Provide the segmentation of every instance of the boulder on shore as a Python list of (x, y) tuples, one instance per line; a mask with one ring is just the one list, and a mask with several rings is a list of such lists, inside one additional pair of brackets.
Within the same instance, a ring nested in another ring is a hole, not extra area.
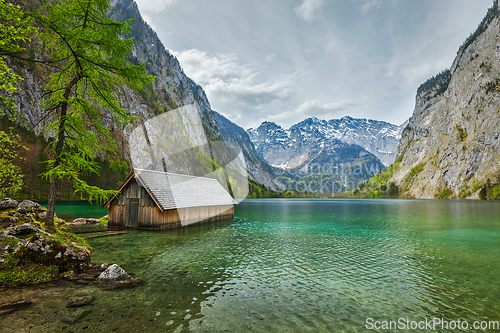
[(29, 212), (36, 211), (42, 208), (39, 204), (33, 201), (29, 200), (24, 200), (17, 205), (18, 209), (24, 209)]
[(12, 227), (8, 229), (8, 235), (13, 235), (15, 236), (20, 235), (24, 235), (29, 234), (35, 232), (41, 233), (49, 237), (54, 237), (54, 236), (36, 227), (29, 223), (26, 223)]
[(17, 250), (19, 259), (20, 257), (24, 261), (38, 263), (49, 265), (57, 265), (61, 271), (68, 270), (81, 271), (89, 265), (91, 258), (91, 251), (88, 249), (75, 243), (67, 244), (57, 241), (52, 235), (48, 236), (44, 233), (38, 233), (27, 240), (26, 244), (21, 245)]
[(4, 209), (15, 208), (18, 206), (18, 202), (16, 200), (9, 198), (3, 198), (1, 199), (0, 200), (0, 210)]

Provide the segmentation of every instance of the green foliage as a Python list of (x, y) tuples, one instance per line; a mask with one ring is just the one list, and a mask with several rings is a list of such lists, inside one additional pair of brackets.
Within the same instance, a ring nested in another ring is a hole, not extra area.
[(498, 78), (493, 81), (488, 82), (484, 87), (485, 87), (485, 91), (486, 93), (490, 93), (493, 92), (498, 91), (498, 87), (500, 86), (500, 78)]
[(475, 181), (472, 189), (472, 193), (474, 193), (480, 189), (481, 188), (480, 184), (476, 181)]
[(422, 93), (423, 91), (427, 91), (432, 89), (436, 87), (438, 87), (438, 89), (436, 93), (436, 95), (440, 95), (445, 92), (450, 82), (451, 78), (451, 73), (449, 69), (446, 69), (441, 72), (435, 76), (434, 76), (429, 79), (424, 83), (420, 85), (417, 91), (418, 94)]
[(500, 197), (500, 185), (494, 185), (492, 189), (492, 193), (495, 198)]
[(22, 188), (24, 184), (23, 179), (23, 174), (21, 168), (17, 165), (13, 163), (21, 158), (18, 155), (18, 151), (22, 149), (28, 150), (21, 143), (21, 139), (19, 135), (14, 135), (11, 129), (9, 133), (0, 130), (0, 197), (12, 196), (16, 196)]
[(253, 179), (248, 179), (249, 185), (249, 192), (247, 196), (247, 198), (274, 198), (281, 197), (279, 193), (274, 191), (267, 188), (261, 184), (252, 180)]
[[(6, 3), (5, 0), (0, 0), (0, 90), (4, 90), (11, 93), (17, 90), (15, 84), (24, 79), (15, 73), (6, 65), (6, 55), (17, 55), (25, 50), (22, 44), (30, 40), (30, 35), (36, 33), (37, 29), (31, 26), (31, 22), (28, 16), (25, 15), (19, 6), (16, 6), (10, 3)], [(5, 115), (7, 110), (11, 110), (15, 105), (13, 99), (2, 94), (0, 97), (0, 115)]]
[(480, 35), (486, 30), (488, 26), (495, 17), (498, 16), (499, 11), (498, 8), (498, 0), (494, 0), (493, 3), (493, 7), (489, 8), (486, 15), (478, 26), (478, 28), (466, 39), (464, 43), (460, 46), (459, 51), (465, 51), (477, 38)]
[(0, 271), (0, 286), (11, 286), (25, 284), (31, 284), (44, 282), (52, 280), (59, 274), (59, 270), (58, 266), (52, 265), (47, 266), (42, 264), (32, 263), (18, 264), (15, 258), (15, 254), (6, 256), (6, 261)]
[(484, 185), (479, 192), (479, 197), (481, 200), (485, 200), (487, 199), (488, 187), (485, 185)]
[[(500, 177), (496, 177), (493, 183), (489, 177), (483, 185), (476, 181), (471, 191), (465, 191), (467, 188), (467, 186), (464, 187), (464, 196), (467, 196), (478, 191), (478, 195), (480, 199), (485, 200), (497, 200), (500, 196)], [(462, 198), (462, 191), (461, 196)]]
[(47, 134), (55, 135), (56, 139), (50, 144), (52, 156), (47, 162), (49, 170), (43, 174), (50, 182), (48, 219), (52, 220), (55, 202), (56, 185), (59, 179), (69, 179), (76, 192), (86, 194), (91, 199), (105, 199), (117, 192), (110, 190), (103, 190), (96, 186), (90, 185), (81, 177), (90, 174), (98, 174), (99, 166), (93, 159), (100, 154), (115, 151), (116, 145), (102, 119), (111, 119), (120, 128), (132, 119), (120, 105), (118, 98), (119, 88), (126, 84), (136, 90), (151, 82), (152, 77), (146, 76), (143, 65), (132, 65), (126, 61), (126, 57), (133, 49), (133, 40), (122, 38), (129, 32), (131, 20), (120, 22), (108, 18), (109, 11), (113, 10), (108, 0), (62, 0), (55, 3), (50, 3), (38, 12), (29, 13), (41, 27), (43, 32), (40, 39), (49, 55), (50, 63), (54, 70), (45, 89), (49, 97), (42, 104), (47, 114), (52, 116), (50, 123), (44, 128)]
[(460, 141), (464, 141), (467, 138), (468, 134), (466, 130), (456, 124), (455, 125), (455, 126), (458, 132), (458, 134)]
[(107, 226), (108, 222), (108, 217), (107, 215), (99, 219), (101, 225)]
[(394, 182), (388, 181), (393, 177), (394, 173), (399, 167), (399, 165), (402, 160), (402, 156), (387, 168), (382, 171), (371, 178), (360, 184), (356, 190), (352, 192), (353, 197), (368, 198), (376, 198), (380, 197), (387, 198), (397, 198), (399, 195), (399, 188)]
[(435, 193), (434, 197), (438, 199), (446, 199), (450, 197), (453, 193), (453, 191), (446, 187), (445, 187), (439, 192)]
[(469, 196), (471, 192), (470, 193), (468, 184), (466, 184), (460, 189), (459, 196), (461, 198), (465, 198)]
[(424, 168), (426, 163), (424, 162), (422, 162), (411, 169), (409, 174), (406, 177), (404, 181), (405, 183), (410, 184), (413, 182), (416, 177)]
[(86, 247), (87, 249), (92, 250), (91, 246), (87, 243), (86, 239), (82, 237), (72, 233), (64, 231), (62, 228), (58, 228), (54, 239), (60, 243), (63, 244), (67, 244), (71, 246), (71, 243), (74, 243), (80, 246)]
[[(32, 258), (19, 252), (14, 252), (10, 250), (18, 243), (18, 239), (5, 237), (1, 242), (11, 245), (7, 251), (8, 253), (4, 258), (5, 262), (0, 264), (0, 286), (9, 286), (21, 284), (28, 284), (44, 282), (51, 280), (58, 276), (60, 269), (57, 265), (49, 265), (38, 262), (34, 262)], [(57, 220), (57, 225), (49, 229), (41, 222), (36, 220), (31, 223), (43, 230), (51, 232), (54, 236), (53, 238), (47, 238), (42, 235), (46, 240), (52, 244), (61, 244), (76, 248), (73, 243), (87, 248), (91, 251), (91, 248), (83, 237), (78, 236), (66, 231), (67, 227), (62, 220)], [(37, 233), (31, 233), (26, 235), (18, 236), (18, 238), (29, 239)], [(22, 220), (18, 219), (17, 225), (24, 223)]]
[(394, 182), (391, 182), (389, 188), (389, 192), (388, 192), (390, 197), (397, 197), (399, 192), (399, 190), (397, 186), (396, 186)]

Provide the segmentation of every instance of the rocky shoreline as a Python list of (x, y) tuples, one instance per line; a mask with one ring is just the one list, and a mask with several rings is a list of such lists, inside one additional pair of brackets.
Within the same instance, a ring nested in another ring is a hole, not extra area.
[[(46, 209), (35, 202), (27, 200), (20, 202), (10, 198), (2, 198), (0, 202), (0, 288), (5, 288), (27, 284), (33, 284), (63, 279), (79, 284), (96, 284), (108, 290), (119, 289), (134, 287), (142, 283), (141, 279), (131, 276), (116, 264), (91, 264), (92, 249), (83, 238), (66, 231), (69, 225), (93, 224), (100, 223), (100, 219), (87, 219), (81, 218), (69, 223), (56, 217), (55, 228), (50, 230), (45, 229), (44, 221), (46, 214)], [(0, 312), (11, 308), (16, 309), (18, 305), (12, 305), (0, 304)]]

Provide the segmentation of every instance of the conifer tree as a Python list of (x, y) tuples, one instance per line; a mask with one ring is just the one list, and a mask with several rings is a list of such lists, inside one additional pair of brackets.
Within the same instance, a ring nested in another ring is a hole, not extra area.
[(130, 30), (131, 20), (120, 22), (110, 19), (108, 15), (112, 8), (107, 0), (59, 0), (48, 5), (32, 15), (41, 28), (41, 41), (44, 45), (44, 52), (49, 54), (49, 60), (54, 70), (45, 88), (49, 96), (42, 104), (49, 123), (45, 128), (47, 134), (55, 138), (51, 145), (51, 157), (48, 170), (44, 175), (50, 180), (46, 225), (53, 225), (58, 183), (61, 179), (69, 179), (76, 192), (88, 195), (90, 199), (104, 199), (116, 192), (89, 185), (82, 179), (82, 175), (98, 172), (98, 165), (94, 162), (94, 158), (116, 148), (116, 144), (110, 136), (110, 129), (103, 124), (103, 119), (110, 119), (114, 122), (123, 125), (132, 119), (121, 106), (118, 97), (118, 88), (127, 85), (132, 88), (138, 88), (151, 82), (152, 77), (146, 75), (144, 65), (132, 65), (126, 61), (126, 55), (132, 52), (133, 40), (123, 38)]

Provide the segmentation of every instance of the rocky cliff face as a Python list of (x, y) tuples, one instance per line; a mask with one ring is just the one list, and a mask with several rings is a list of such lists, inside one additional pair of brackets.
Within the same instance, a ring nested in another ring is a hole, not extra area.
[(359, 145), (378, 158), (386, 166), (390, 165), (394, 160), (401, 133), (405, 125), (397, 126), (386, 122), (367, 119), (357, 119), (346, 116), (340, 119), (333, 119), (328, 121), (315, 118), (309, 118), (292, 126), (286, 130), (274, 123), (264, 122), (256, 129), (249, 129), (248, 132), (260, 156), (273, 166), (288, 168), (294, 168), (304, 163), (314, 146), (327, 147), (329, 142), (339, 140), (348, 144)]
[[(119, 88), (119, 98), (123, 108), (130, 114), (138, 118), (124, 129), (116, 128), (111, 118), (105, 116), (101, 121), (111, 128), (119, 147), (118, 157), (130, 161), (129, 137), (135, 128), (143, 127), (147, 142), (152, 133), (148, 133), (148, 120), (175, 109), (194, 105), (197, 113), (195, 121), (187, 121), (191, 124), (197, 121), (202, 126), (189, 126), (189, 135), (193, 138), (203, 137), (207, 143), (223, 140), (217, 120), (203, 89), (185, 75), (178, 61), (163, 45), (157, 35), (142, 18), (134, 0), (115, 0), (110, 2), (115, 8), (110, 14), (111, 18), (122, 21), (132, 18), (136, 21), (131, 27), (130, 37), (134, 37), (134, 49), (127, 59), (134, 64), (145, 63), (147, 72), (156, 77), (152, 85), (140, 91), (134, 91), (126, 86)], [(17, 106), (17, 111), (21, 116), (17, 121), (38, 134), (42, 133), (46, 120), (41, 110), (40, 100), (44, 97), (44, 88), (50, 73), (45, 66), (26, 63), (13, 63), (9, 63), (25, 80), (20, 83), (21, 90), (13, 95)], [(237, 135), (239, 127), (226, 120), (221, 123), (226, 129), (225, 139), (233, 140), (242, 145), (247, 160), (248, 172), (253, 179), (272, 188), (276, 188), (271, 181), (272, 176), (268, 170), (269, 166), (253, 151), (253, 144)], [(197, 148), (183, 154), (165, 154), (166, 159), (183, 159), (182, 161), (168, 160), (163, 164), (169, 167), (167, 171), (193, 175), (199, 175), (200, 166), (195, 163), (183, 163), (190, 160), (187, 156), (212, 168), (210, 144), (200, 145), (192, 144)], [(41, 57), (40, 51), (33, 42), (32, 50), (36, 57)], [(228, 135), (230, 131), (235, 131), (234, 135)], [(178, 141), (185, 138), (172, 138)], [(243, 129), (242, 135), (248, 137)], [(203, 153), (201, 158), (199, 152)]]
[(237, 143), (242, 149), (246, 162), (248, 174), (256, 181), (270, 189), (277, 190), (279, 189), (278, 184), (276, 182), (276, 170), (263, 160), (257, 153), (254, 146), (245, 130), (218, 113), (214, 112), (222, 136), (224, 140)]
[(496, 2), (476, 33), (472, 34), (460, 49), (450, 71), (444, 72), (422, 85), (417, 94), (414, 112), (403, 134), (397, 153), (396, 160), (399, 164), (393, 177), (397, 185), (401, 186), (408, 197), (422, 198), (449, 197), (478, 198), (480, 189), (487, 183), (497, 182), (500, 171), (500, 24)]

